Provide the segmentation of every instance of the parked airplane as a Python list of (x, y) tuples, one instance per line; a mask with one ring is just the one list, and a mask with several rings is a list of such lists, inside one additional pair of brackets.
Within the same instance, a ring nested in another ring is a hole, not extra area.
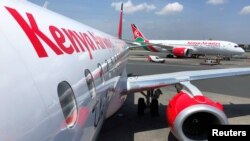
[(245, 51), (235, 43), (230, 42), (226, 41), (210, 40), (148, 40), (137, 27), (133, 24), (131, 24), (132, 30), (134, 36), (134, 40), (137, 42), (142, 43), (144, 44), (143, 48), (146, 50), (154, 52), (165, 52), (169, 54), (172, 54), (178, 57), (186, 57), (204, 55), (219, 55), (223, 56), (230, 57), (234, 55), (242, 55)]
[[(199, 139), (203, 140), (209, 125), (214, 124), (227, 124), (228, 121), (223, 111), (222, 105), (209, 99), (202, 94), (190, 81), (195, 80), (211, 78), (250, 74), (250, 68), (242, 68), (192, 71), (133, 77), (127, 77), (125, 66), (129, 48), (124, 41), (85, 25), (26, 1), (12, 0), (0, 0), (0, 16), (1, 20), (0, 25), (0, 40), (1, 44), (0, 51), (1, 76), (0, 83), (0, 97), (1, 101), (0, 105), (0, 141), (88, 141), (95, 140), (105, 119), (111, 116), (121, 107), (125, 100), (127, 95), (136, 92), (146, 90), (151, 90), (165, 86), (172, 85), (176, 85), (178, 93), (170, 102), (166, 113), (173, 133), (180, 140), (195, 140)], [(151, 104), (153, 108), (150, 110), (157, 111), (157, 99), (153, 99)], [(144, 104), (144, 99), (141, 99), (139, 105)]]

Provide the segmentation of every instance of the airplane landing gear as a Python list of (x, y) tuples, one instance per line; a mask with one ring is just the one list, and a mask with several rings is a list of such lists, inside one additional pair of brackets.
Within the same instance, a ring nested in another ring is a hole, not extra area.
[(140, 116), (144, 115), (144, 111), (146, 107), (145, 99), (143, 98), (139, 98), (138, 101), (138, 107), (137, 112), (138, 116)]
[(151, 117), (152, 116), (159, 116), (159, 108), (158, 99), (152, 99), (150, 106)]
[(172, 54), (168, 54), (167, 53), (166, 58), (174, 58), (174, 55)]
[[(147, 93), (144, 93), (142, 90), (141, 94), (146, 98), (141, 98), (138, 99), (138, 109), (137, 113), (139, 116), (144, 115), (144, 112), (146, 108), (149, 108), (150, 110), (151, 116), (159, 116), (159, 106), (158, 99), (159, 97), (162, 93), (163, 92), (159, 89), (154, 90), (154, 89), (152, 90), (147, 90)], [(145, 103), (145, 99), (146, 99), (146, 101)]]

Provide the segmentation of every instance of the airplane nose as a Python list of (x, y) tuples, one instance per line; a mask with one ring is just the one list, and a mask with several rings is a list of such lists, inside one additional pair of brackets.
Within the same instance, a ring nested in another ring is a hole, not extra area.
[(239, 49), (239, 53), (243, 53), (241, 54), (245, 53), (244, 49), (240, 48)]
[(235, 51), (237, 52), (237, 54), (241, 55), (245, 53), (245, 52), (242, 48), (238, 47), (238, 49), (237, 47)]

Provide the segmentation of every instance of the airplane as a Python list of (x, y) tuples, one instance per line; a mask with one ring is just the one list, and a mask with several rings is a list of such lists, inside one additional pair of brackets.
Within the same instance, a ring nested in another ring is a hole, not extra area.
[(168, 54), (167, 57), (173, 57), (173, 55), (177, 57), (197, 57), (205, 55), (216, 55), (225, 56), (225, 59), (230, 60), (230, 56), (231, 57), (235, 55), (243, 55), (245, 52), (238, 44), (226, 41), (212, 40), (148, 40), (142, 33), (135, 25), (136, 24), (131, 24), (132, 32), (133, 32), (134, 40), (135, 41), (144, 45), (143, 48), (144, 49), (148, 51), (155, 52), (165, 52)]
[[(170, 101), (166, 113), (168, 118), (168, 122), (172, 129), (171, 132), (180, 140), (205, 140), (204, 135), (209, 131), (205, 130), (212, 124), (228, 124), (228, 120), (223, 111), (223, 107), (219, 102), (215, 102), (204, 96), (200, 90), (191, 83), (192, 80), (198, 80), (212, 78), (242, 75), (250, 75), (250, 68), (237, 68), (193, 71), (188, 71), (142, 76), (134, 76), (128, 77), (126, 71), (126, 62), (130, 48), (125, 41), (73, 20), (42, 7), (34, 4), (28, 1), (12, 0), (0, 0), (0, 16), (1, 20), (0, 25), (0, 40), (1, 44), (0, 51), (1, 76), (0, 83), (0, 97), (1, 101), (0, 106), (0, 141), (95, 141), (104, 121), (118, 111), (125, 101), (128, 95), (146, 90), (156, 90), (151, 96), (155, 97), (151, 103), (152, 107), (151, 110), (157, 112), (157, 99), (156, 97), (159, 93), (159, 88), (171, 85), (175, 85), (178, 92)], [(143, 111), (144, 98), (139, 100), (139, 111)], [(121, 26), (122, 22), (118, 24)]]

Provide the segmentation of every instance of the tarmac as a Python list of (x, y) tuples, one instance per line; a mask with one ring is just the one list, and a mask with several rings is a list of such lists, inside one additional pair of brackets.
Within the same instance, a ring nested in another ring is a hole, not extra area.
[[(151, 117), (149, 109), (147, 109), (144, 116), (140, 117), (137, 116), (137, 99), (143, 96), (139, 93), (129, 95), (127, 100), (121, 109), (113, 116), (105, 121), (98, 138), (98, 141), (173, 141), (175, 140), (170, 133), (170, 128), (167, 124), (166, 120), (165, 111), (169, 101), (176, 93), (176, 89), (172, 86), (161, 88), (163, 94), (159, 99), (159, 107), (160, 117)], [(239, 77), (233, 77), (213, 79), (191, 82), (195, 85), (202, 91), (204, 95), (215, 101), (217, 101), (223, 104), (225, 113), (227, 115), (230, 124), (250, 124), (250, 97), (249, 88), (250, 76), (241, 76)], [(222, 61), (220, 65), (208, 66), (199, 64), (204, 59), (184, 59), (176, 58), (166, 59), (165, 64), (150, 63), (146, 61), (146, 56), (152, 53), (132, 51), (129, 58), (127, 69), (128, 73), (132, 73), (134, 75), (144, 75), (160, 73), (165, 73), (189, 70), (212, 69), (250, 66), (250, 60), (247, 56), (242, 59), (236, 58), (229, 61)], [(156, 54), (159, 56), (165, 54)]]
[[(149, 55), (155, 55), (165, 59), (165, 64), (186, 65), (193, 65), (200, 66), (202, 62), (203, 64), (206, 57), (200, 57), (199, 59), (191, 58), (166, 58), (166, 54), (157, 52), (151, 52), (140, 50), (132, 50), (134, 51), (130, 51), (130, 53), (129, 60), (134, 61), (139, 61), (148, 62), (147, 57)], [(243, 55), (245, 56), (238, 56), (233, 58), (229, 61), (222, 60), (220, 65), (216, 66), (219, 67), (225, 68), (230, 67), (245, 67), (250, 66), (250, 52), (247, 52)], [(208, 58), (216, 58), (213, 56), (208, 56)]]

